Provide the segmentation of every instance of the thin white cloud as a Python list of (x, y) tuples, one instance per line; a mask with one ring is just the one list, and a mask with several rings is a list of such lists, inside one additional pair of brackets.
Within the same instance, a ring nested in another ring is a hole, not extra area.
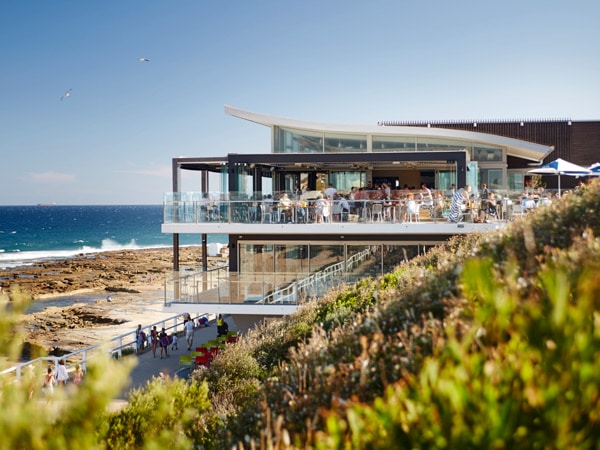
[(31, 173), (26, 173), (24, 177), (25, 181), (41, 184), (53, 184), (72, 183), (76, 181), (76, 176), (73, 174), (53, 172), (29, 172)]

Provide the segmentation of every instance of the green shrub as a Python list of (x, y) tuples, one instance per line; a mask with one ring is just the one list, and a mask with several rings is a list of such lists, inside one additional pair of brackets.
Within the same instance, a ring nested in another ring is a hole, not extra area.
[[(93, 449), (102, 449), (106, 446), (97, 431), (102, 428), (105, 418), (105, 412), (108, 408), (112, 399), (122, 390), (132, 363), (126, 360), (115, 362), (111, 358), (98, 356), (87, 364), (85, 382), (78, 386), (70, 385), (63, 388), (55, 388), (54, 395), (50, 398), (46, 398), (41, 391), (42, 378), (46, 367), (38, 367), (32, 371), (27, 371), (19, 383), (13, 377), (6, 375), (0, 376), (0, 428), (2, 435), (0, 442), (0, 449), (24, 448), (29, 449), (61, 449), (70, 448)], [(29, 298), (14, 288), (8, 296), (1, 296), (0, 333), (0, 340), (5, 340), (1, 347), (3, 351), (8, 351), (8, 361), (15, 361), (17, 356), (21, 354), (21, 339), (16, 338), (21, 334), (17, 326), (19, 315), (27, 306)]]
[[(479, 304), (473, 325), (461, 338), (456, 331), (457, 323), (449, 324), (446, 337), (437, 341), (433, 354), (416, 374), (410, 374), (387, 390), (385, 396), (370, 404), (354, 404), (345, 412), (343, 421), (333, 409), (327, 415), (327, 432), (320, 435), (318, 448), (597, 448), (600, 437), (600, 286), (599, 241), (592, 241), (589, 247), (572, 248), (566, 251), (553, 251), (527, 292), (523, 292), (518, 275), (501, 281), (494, 274), (494, 264), (490, 261), (468, 261), (462, 278), (466, 295)], [(573, 265), (573, 253), (592, 257), (584, 267)]]
[(207, 395), (208, 389), (206, 383), (189, 383), (183, 380), (175, 379), (155, 380), (149, 383), (146, 388), (135, 390), (130, 394), (127, 405), (120, 411), (109, 416), (106, 421), (106, 426), (102, 428), (102, 432), (109, 448), (131, 449), (138, 448), (155, 448), (159, 446), (167, 446), (171, 449), (186, 449), (192, 446), (198, 434), (196, 428), (198, 419), (202, 413), (210, 408), (210, 402)]

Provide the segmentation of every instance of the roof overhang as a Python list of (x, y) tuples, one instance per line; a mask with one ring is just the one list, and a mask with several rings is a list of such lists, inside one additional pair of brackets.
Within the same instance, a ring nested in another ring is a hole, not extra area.
[(300, 161), (297, 154), (291, 153), (239, 154), (230, 154), (222, 158), (199, 157), (191, 158), (187, 157), (173, 158), (176, 167), (185, 170), (207, 170), (213, 172), (221, 172), (223, 168), (239, 166), (254, 167), (261, 167), (265, 170), (281, 170), (301, 172), (315, 170), (368, 170), (379, 170), (393, 167), (398, 170), (410, 170), (419, 169), (424, 170), (439, 169), (456, 170), (457, 165), (464, 166), (468, 161), (468, 154), (464, 149), (455, 151), (401, 152), (379, 152), (375, 153), (367, 152), (343, 153), (303, 153)]
[(366, 125), (334, 124), (304, 121), (274, 116), (242, 110), (226, 104), (224, 108), (226, 114), (272, 128), (278, 127), (324, 133), (376, 135), (381, 136), (418, 137), (440, 138), (452, 140), (468, 141), (477, 144), (505, 147), (507, 151), (507, 155), (533, 161), (540, 162), (553, 151), (554, 147), (491, 134), (431, 127), (431, 128), (420, 127), (400, 126), (387, 127), (378, 125)]

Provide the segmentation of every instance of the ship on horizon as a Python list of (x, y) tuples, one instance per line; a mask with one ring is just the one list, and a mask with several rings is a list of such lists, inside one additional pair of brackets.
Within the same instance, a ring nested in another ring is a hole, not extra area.
[(52, 202), (53, 203), (37, 203), (37, 206), (45, 206), (43, 207), (50, 206), (56, 206), (56, 203)]

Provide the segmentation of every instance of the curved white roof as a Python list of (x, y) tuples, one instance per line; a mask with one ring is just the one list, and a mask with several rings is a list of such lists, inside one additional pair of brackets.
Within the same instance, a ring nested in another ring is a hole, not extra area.
[(348, 134), (378, 135), (382, 136), (431, 137), (459, 140), (502, 147), (506, 147), (507, 155), (540, 162), (550, 153), (554, 150), (554, 147), (537, 144), (526, 141), (489, 134), (450, 129), (401, 126), (388, 127), (375, 125), (330, 124), (298, 120), (274, 116), (242, 110), (226, 104), (224, 108), (226, 114), (270, 127), (276, 127), (291, 128), (300, 130)]

